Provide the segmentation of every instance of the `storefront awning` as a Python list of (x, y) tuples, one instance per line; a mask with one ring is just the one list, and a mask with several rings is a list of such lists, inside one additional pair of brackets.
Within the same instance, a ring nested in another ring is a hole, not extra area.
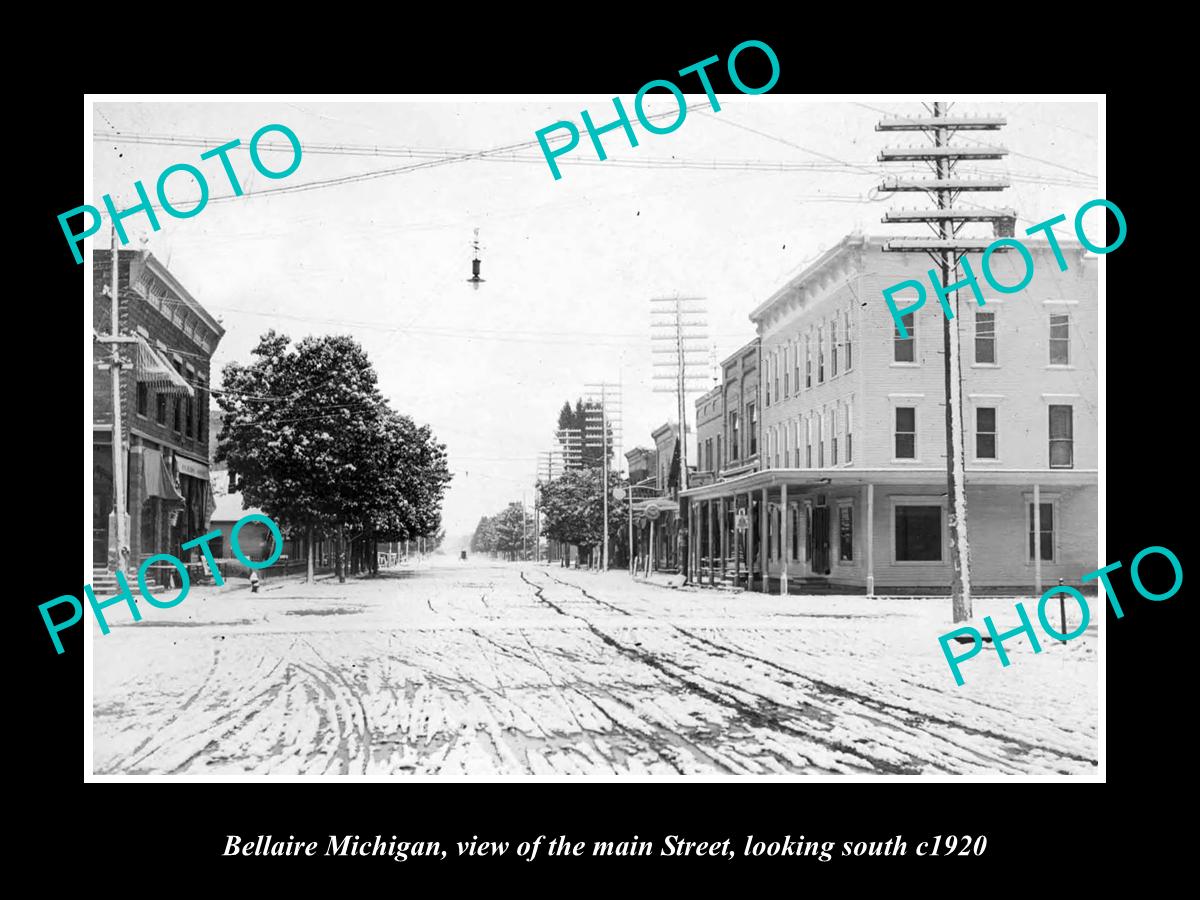
[(145, 497), (158, 497), (166, 500), (182, 503), (186, 501), (175, 486), (174, 478), (159, 450), (144, 447), (142, 451), (143, 459), (143, 473), (145, 492)]
[(170, 364), (166, 359), (143, 338), (139, 336), (136, 347), (135, 373), (137, 381), (148, 385), (159, 393), (183, 395), (190, 397), (195, 396), (191, 386)]

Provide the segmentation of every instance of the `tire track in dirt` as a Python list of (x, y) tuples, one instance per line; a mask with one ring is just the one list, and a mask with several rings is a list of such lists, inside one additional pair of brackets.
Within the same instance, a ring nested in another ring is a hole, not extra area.
[[(843, 743), (795, 727), (768, 712), (751, 707), (739, 700), (709, 689), (695, 681), (684, 677), (671, 670), (668, 665), (651, 654), (623, 644), (582, 617), (566, 611), (544, 596), (544, 588), (529, 580), (522, 570), (519, 577), (534, 589), (536, 598), (562, 615), (578, 619), (603, 642), (625, 655), (656, 670), (709, 701), (733, 710), (739, 718), (754, 726), (788, 734), (863, 761), (872, 768), (890, 774), (920, 774), (920, 769), (894, 763), (873, 757)], [(763, 697), (764, 704), (787, 709), (775, 701)]]
[(886, 714), (894, 711), (945, 727), (953, 728), (974, 736), (983, 737), (1014, 745), (1026, 751), (1049, 752), (1073, 761), (1098, 765), (1098, 760), (1062, 750), (1028, 742), (1021, 739), (942, 718), (933, 713), (923, 712), (885, 701), (821, 680), (786, 667), (775, 662), (708, 639), (671, 623), (671, 627), (699, 643), (763, 664), (804, 680), (825, 694), (851, 700), (867, 707)]

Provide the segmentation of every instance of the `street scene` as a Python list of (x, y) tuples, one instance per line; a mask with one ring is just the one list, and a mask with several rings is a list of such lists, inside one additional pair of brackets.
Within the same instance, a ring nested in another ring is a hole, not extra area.
[(1096, 777), (1101, 706), (1097, 581), (1100, 560), (1103, 264), (1125, 238), (1125, 218), (1101, 193), (1102, 109), (1091, 101), (760, 97), (743, 86), (779, 62), (752, 41), (738, 59), (768, 68), (700, 95), (637, 94), (635, 119), (595, 128), (623, 111), (561, 98), (92, 103), (94, 217), (59, 218), (87, 285), (92, 349), (85, 493), (91, 500), (91, 609), (69, 624), (60, 603), (46, 629), (91, 628), (91, 762), (96, 776), (803, 776)]
[[(142, 622), (118, 627), (95, 644), (95, 767), (98, 774), (409, 774), (471, 776), (551, 775), (936, 774), (1080, 774), (1096, 766), (1095, 626), (1082, 639), (1048, 646), (1036, 657), (1026, 641), (1009, 643), (1012, 665), (1002, 668), (991, 650), (970, 663), (965, 686), (955, 689), (939, 654), (929, 654), (930, 639), (948, 619), (943, 602), (821, 596), (800, 606), (787, 598), (735, 591), (684, 590), (630, 579), (628, 575), (475, 559), (466, 562), (443, 555), (366, 580), (277, 581), (253, 596), (243, 583), (229, 590), (200, 589), (174, 610), (147, 609)], [(1006, 628), (1018, 624), (1010, 600), (985, 606)]]

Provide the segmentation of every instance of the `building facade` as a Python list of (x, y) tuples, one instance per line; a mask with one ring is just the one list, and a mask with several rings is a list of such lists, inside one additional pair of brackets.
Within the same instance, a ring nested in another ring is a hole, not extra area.
[[(209, 394), (210, 360), (225, 330), (150, 252), (121, 250), (118, 257), (120, 343), (97, 341), (94, 345), (93, 413), (93, 569), (112, 571), (120, 564), (135, 570), (148, 556), (164, 553), (199, 562), (198, 550), (182, 551), (181, 544), (205, 533), (214, 504), (209, 472)], [(96, 250), (93, 255), (93, 330), (101, 339), (112, 336), (110, 295), (112, 279), (112, 251)], [(126, 483), (127, 548), (117, 548), (113, 475), (114, 442), (120, 451)], [(121, 360), (118, 400), (121, 412), (121, 434), (114, 434), (114, 406), (111, 361), (114, 346), (118, 347)], [(151, 581), (167, 581), (174, 569), (166, 565), (150, 570)]]
[[(943, 312), (931, 288), (926, 305), (905, 319), (910, 336), (902, 340), (882, 298), (882, 289), (909, 278), (929, 283), (930, 260), (922, 254), (883, 253), (881, 239), (848, 236), (751, 313), (761, 344), (759, 467), (745, 473), (727, 465), (723, 480), (686, 491), (689, 517), (700, 534), (689, 563), (694, 573), (712, 579), (728, 573), (727, 551), (733, 540), (727, 508), (745, 509), (753, 524), (746, 553), (758, 587), (863, 589), (868, 593), (945, 592), (951, 584), (947, 495)], [(977, 591), (1011, 593), (1078, 577), (1096, 566), (1098, 502), (1097, 259), (1072, 242), (1060, 241), (1068, 269), (1061, 271), (1048, 244), (1027, 242), (1034, 259), (1034, 277), (1020, 293), (998, 294), (979, 276), (985, 306), (963, 291), (957, 323), (960, 335), (968, 533), (972, 584)], [(1017, 284), (1025, 273), (1022, 258), (1016, 253), (992, 256), (991, 268), (1000, 284)]]

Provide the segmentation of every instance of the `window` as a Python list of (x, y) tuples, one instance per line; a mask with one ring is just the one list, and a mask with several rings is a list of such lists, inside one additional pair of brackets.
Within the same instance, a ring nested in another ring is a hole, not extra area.
[(781, 443), (781, 430), (779, 426), (775, 426), (772, 430), (773, 437), (774, 467), (778, 468), (780, 465)]
[(830, 345), (831, 377), (838, 375), (838, 325), (836, 316), (830, 321)]
[(975, 364), (996, 364), (995, 312), (977, 312), (975, 314)]
[(824, 345), (823, 328), (818, 325), (817, 332), (817, 351), (818, 355), (817, 376), (818, 383), (823, 383), (825, 379), (825, 362)]
[(737, 412), (730, 412), (730, 436), (729, 453), (731, 461), (739, 459), (740, 437), (739, 417)]
[(1054, 531), (1054, 502), (1040, 502), (1040, 539), (1034, 528), (1034, 504), (1030, 501), (1027, 505), (1028, 517), (1028, 561), (1034, 561), (1035, 547), (1039, 547), (1042, 561), (1054, 561), (1055, 538)]
[(897, 407), (895, 411), (896, 424), (895, 431), (895, 455), (897, 459), (916, 459), (915, 441), (916, 437), (915, 416), (915, 407)]
[(198, 389), (197, 422), (197, 439), (203, 441), (207, 438), (207, 410), (208, 402), (206, 392)]
[(715, 471), (719, 470), (723, 464), (722, 451), (722, 436), (718, 435), (716, 439), (717, 468)]
[(137, 413), (142, 416), (148, 415), (148, 407), (149, 391), (146, 383), (138, 382), (136, 388), (136, 393)]
[(811, 344), (810, 335), (805, 335), (805, 388), (812, 388), (812, 371)]
[(771, 392), (770, 388), (771, 382), (771, 358), (767, 357), (764, 362), (763, 380), (762, 380), (765, 406), (769, 406), (770, 402)]
[(831, 412), (831, 426), (830, 430), (831, 450), (831, 465), (835, 466), (838, 465), (838, 418), (836, 409)]
[(940, 505), (897, 505), (894, 510), (895, 542), (895, 558), (897, 562), (940, 562), (942, 558), (942, 510)]
[(826, 423), (826, 414), (822, 413), (817, 419), (818, 437), (817, 435), (818, 458), (818, 468), (825, 468), (825, 445)]
[(853, 364), (852, 341), (852, 332), (851, 315), (848, 310), (844, 315), (844, 326), (845, 366), (845, 370), (848, 371), (852, 369)]
[(161, 392), (156, 395), (156, 422), (161, 425), (166, 425), (167, 407), (167, 396)]
[(1050, 365), (1070, 365), (1070, 319), (1068, 314), (1050, 314)]
[(853, 561), (853, 527), (852, 506), (849, 502), (839, 506), (839, 557), (841, 561)]
[(811, 415), (805, 424), (806, 446), (806, 460), (805, 467), (811, 469), (813, 457), (812, 454), (812, 419)]
[(1073, 408), (1069, 405), (1049, 405), (1049, 442), (1050, 464), (1051, 468), (1073, 468)]
[(190, 437), (194, 435), (194, 410), (195, 404), (192, 398), (186, 399), (185, 414), (185, 434)]
[(853, 436), (852, 433), (852, 404), (847, 401), (846, 410), (846, 416), (845, 420), (846, 436), (845, 459), (846, 463), (851, 463), (853, 458), (852, 453)]
[(749, 404), (747, 408), (747, 420), (749, 429), (748, 440), (749, 448), (748, 455), (753, 456), (758, 452), (757, 441), (757, 412), (754, 404)]
[(976, 407), (976, 450), (975, 455), (977, 459), (997, 459), (996, 433), (996, 407)]
[(905, 339), (901, 339), (899, 327), (894, 326), (894, 362), (911, 363), (915, 362), (915, 330), (914, 313), (909, 313), (902, 318), (902, 322), (909, 336)]
[(183, 398), (176, 397), (173, 404), (172, 421), (172, 429), (178, 433), (181, 429), (181, 414), (183, 403)]
[(780, 396), (780, 352), (777, 351), (774, 356), (773, 360), (774, 378), (774, 391), (777, 403)]
[(789, 361), (791, 354), (791, 348), (788, 344), (783, 351), (783, 388), (784, 392), (783, 396), (786, 398), (790, 397), (790, 377), (791, 371)]
[(799, 394), (800, 388), (800, 348), (797, 341), (793, 346), (792, 354), (794, 370), (794, 382), (796, 394)]

